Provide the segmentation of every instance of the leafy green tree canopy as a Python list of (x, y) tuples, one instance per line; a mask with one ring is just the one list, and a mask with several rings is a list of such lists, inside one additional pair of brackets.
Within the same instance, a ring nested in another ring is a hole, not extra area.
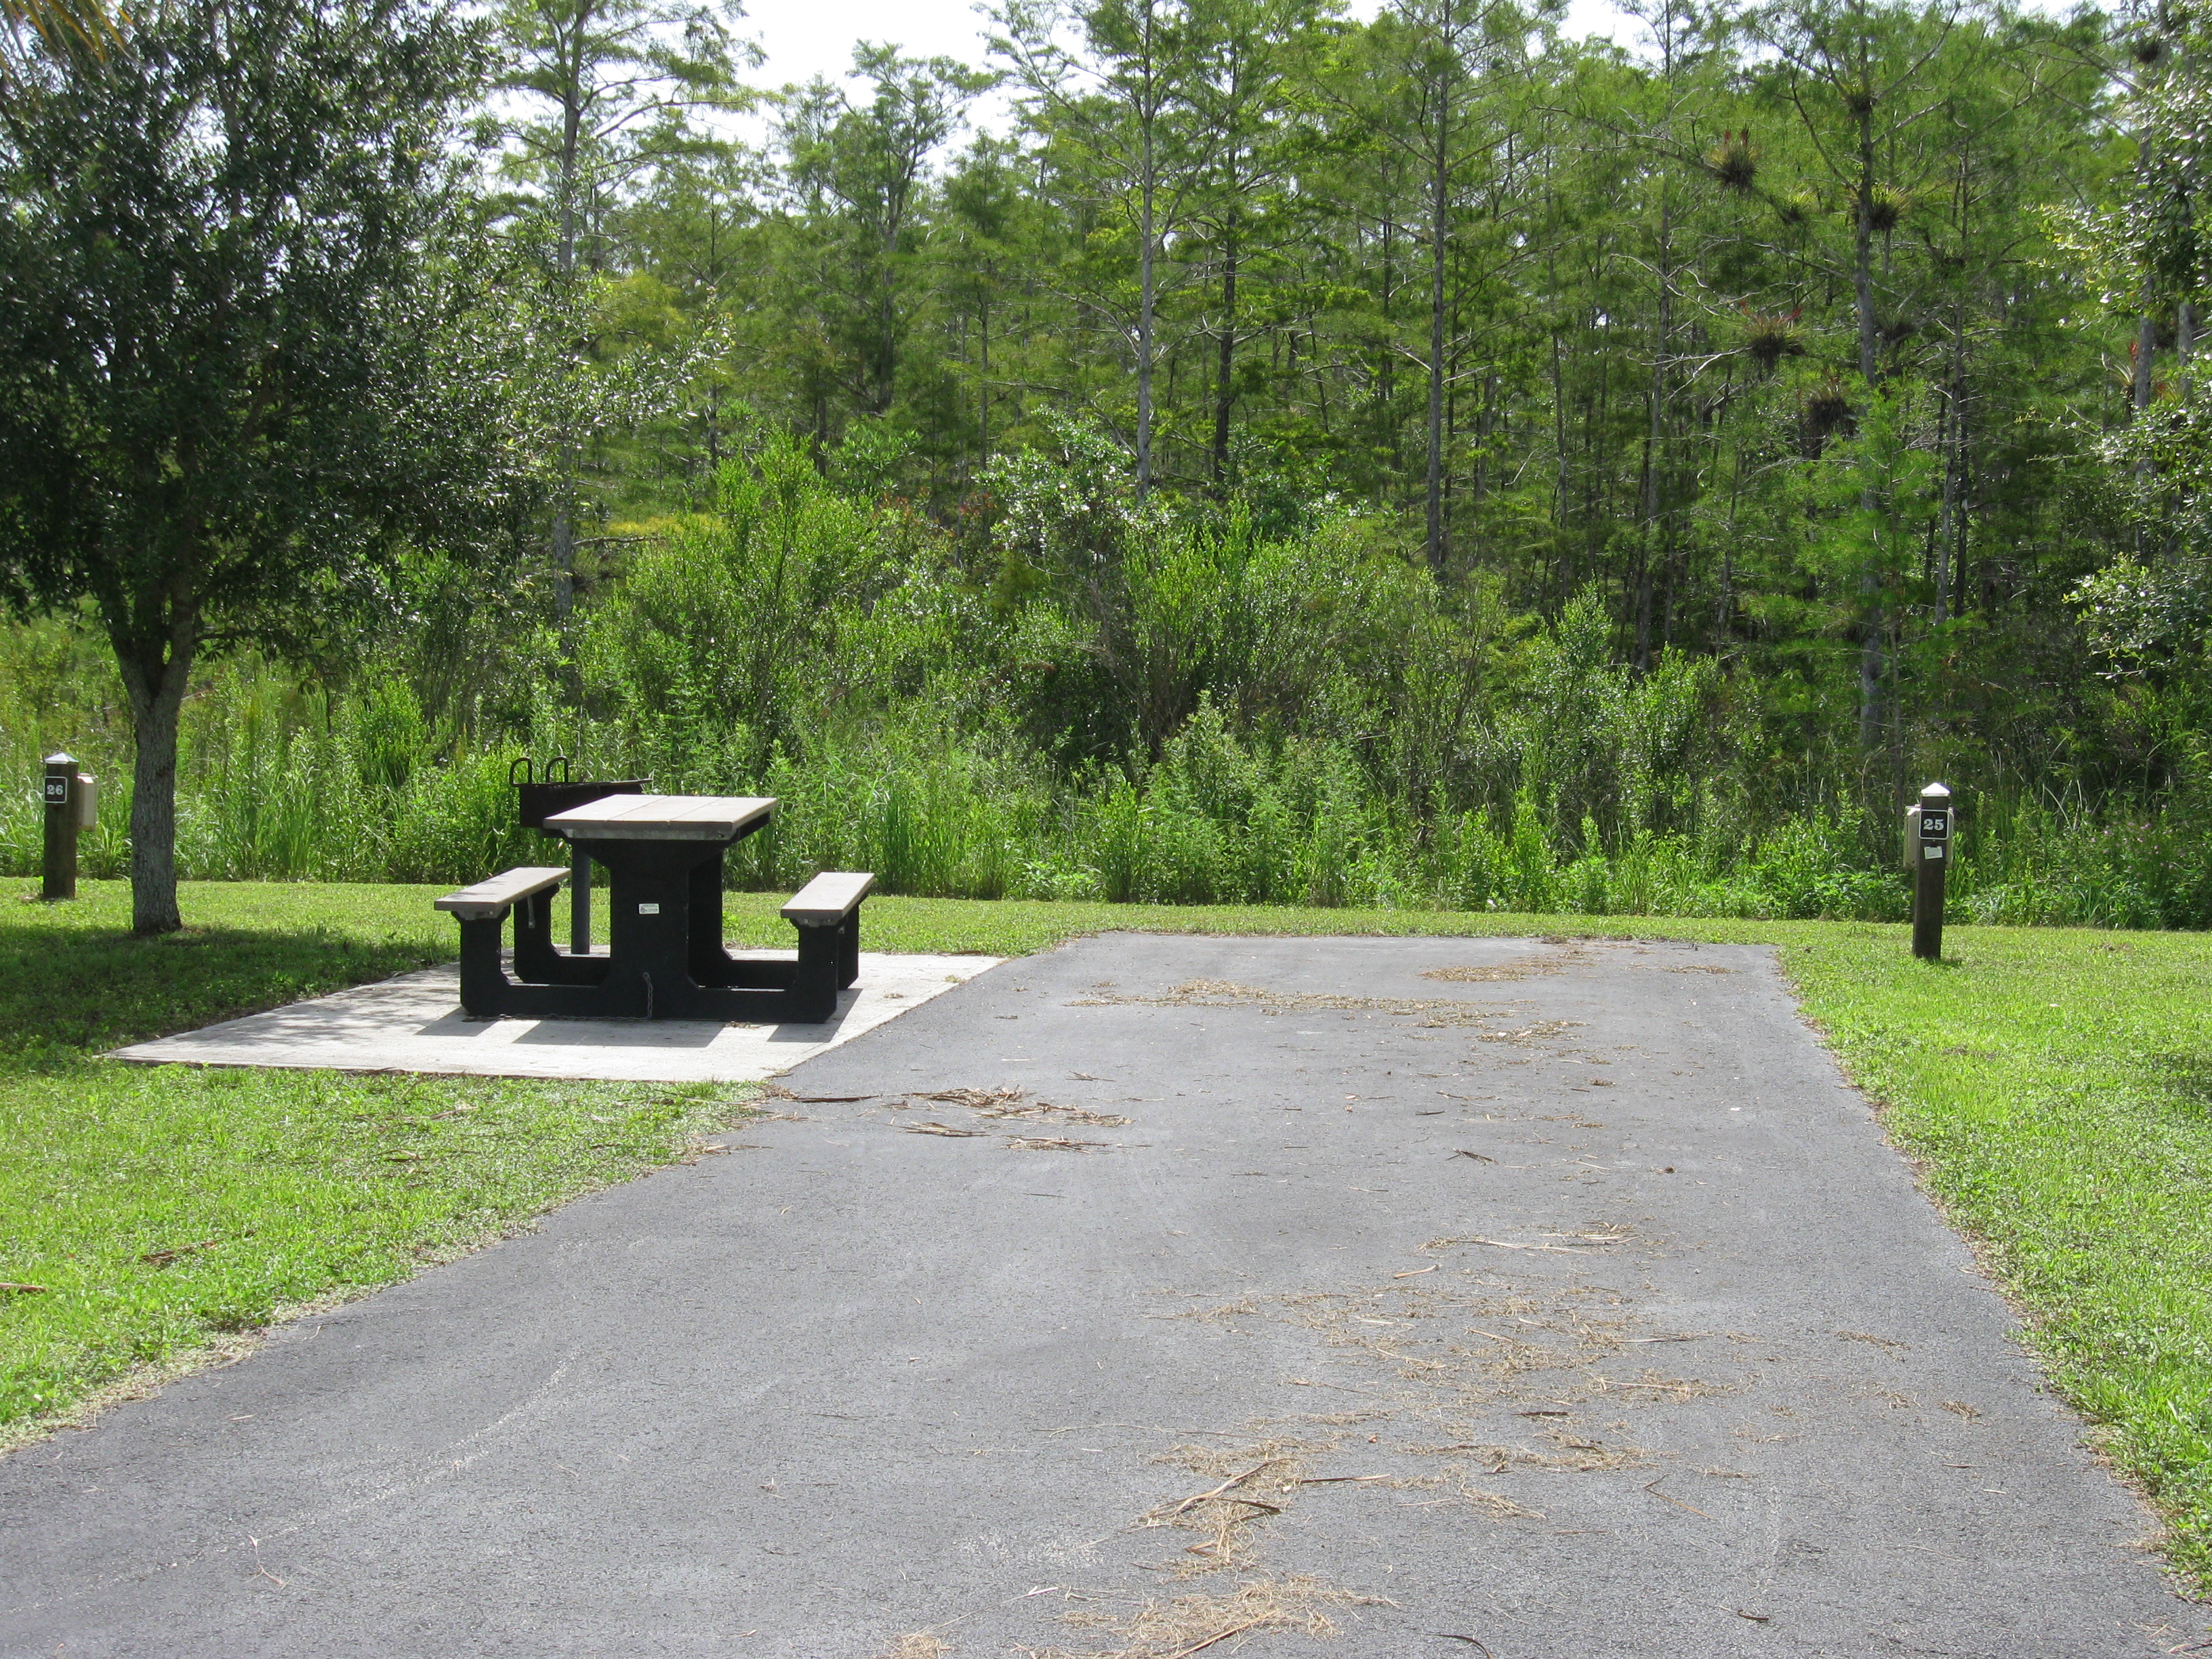
[(119, 47), (95, 62), (33, 58), (24, 94), (1, 115), (0, 173), (12, 210), (0, 219), (0, 267), (11, 300), (0, 323), (0, 596), (21, 611), (89, 606), (113, 647), (131, 704), (137, 750), (131, 822), (135, 926), (143, 933), (175, 929), (174, 801), (178, 718), (193, 662), (205, 651), (240, 645), (298, 653), (387, 586), (410, 540), (481, 551), (526, 492), (527, 459), (507, 442), (500, 376), (485, 367), (495, 328), (471, 306), (474, 273), (446, 240), (474, 223), (451, 116), (483, 78), (478, 33), (443, 0), (180, 0), (133, 19)]

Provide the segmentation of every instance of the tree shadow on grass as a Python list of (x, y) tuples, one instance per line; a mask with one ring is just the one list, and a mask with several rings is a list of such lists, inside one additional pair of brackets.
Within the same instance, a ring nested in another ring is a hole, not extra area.
[(2144, 1063), (2160, 1091), (2169, 1103), (2182, 1108), (2190, 1117), (2200, 1122), (2212, 1117), (2212, 1049), (2155, 1051), (2144, 1056)]
[(196, 927), (159, 938), (141, 939), (125, 930), (53, 928), (0, 916), (0, 1063), (35, 1063), (34, 1056), (100, 1049), (166, 1036), (451, 959), (451, 955), (420, 940), (365, 940), (328, 929), (256, 930)]

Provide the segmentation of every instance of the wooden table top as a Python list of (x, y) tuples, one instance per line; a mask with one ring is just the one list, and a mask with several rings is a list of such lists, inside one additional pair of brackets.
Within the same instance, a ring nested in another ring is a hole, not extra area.
[(544, 827), (573, 841), (606, 840), (672, 840), (730, 841), (771, 814), (778, 805), (775, 798), (678, 796), (647, 793), (610, 796), (546, 817)]

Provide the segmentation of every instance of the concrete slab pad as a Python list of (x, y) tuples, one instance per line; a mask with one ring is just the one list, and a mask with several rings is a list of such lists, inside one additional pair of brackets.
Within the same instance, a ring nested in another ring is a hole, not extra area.
[(730, 1152), (580, 1199), (530, 1233), (276, 1333), (258, 1353), (0, 1461), (0, 1653), (122, 1659), (882, 1658), (887, 1655), (1492, 1659), (2112, 1659), (2195, 1650), (2207, 1626), (2142, 1547), (2153, 1517), (2098, 1462), (2021, 1345), (2017, 1323), (1808, 1030), (1765, 950), (1504, 940), (1122, 937), (1014, 961), (796, 1070), (789, 1117), (745, 1124)]
[[(471, 1020), (459, 1007), (458, 968), (450, 965), (426, 969), (163, 1039), (125, 1047), (107, 1056), (133, 1062), (610, 1080), (750, 1081), (769, 1078), (889, 1021), (996, 964), (997, 957), (862, 953), (859, 981), (841, 995), (834, 1018), (823, 1024), (722, 1024), (684, 1021)], [(739, 957), (774, 954), (736, 951)]]

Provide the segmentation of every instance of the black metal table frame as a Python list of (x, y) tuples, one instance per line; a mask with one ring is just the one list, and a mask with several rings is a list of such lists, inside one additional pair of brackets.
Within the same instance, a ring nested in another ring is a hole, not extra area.
[(549, 826), (610, 872), (610, 947), (605, 956), (573, 954), (558, 950), (550, 938), (551, 887), (515, 902), (513, 978), (501, 963), (503, 918), (461, 919), (461, 999), (465, 1011), (475, 1017), (680, 1019), (730, 1023), (823, 1023), (835, 1013), (838, 994), (859, 976), (858, 908), (835, 924), (796, 927), (799, 950), (791, 959), (733, 958), (722, 943), (722, 860), (726, 848), (769, 822), (766, 813), (726, 840), (573, 837)]
[[(650, 777), (620, 780), (580, 780), (574, 778), (568, 757), (558, 754), (547, 759), (541, 769), (534, 768), (529, 756), (519, 756), (509, 763), (508, 785), (517, 791), (520, 826), (545, 832), (544, 821), (550, 814), (618, 793), (639, 794), (651, 788)], [(589, 856), (580, 846), (574, 847), (570, 886), (571, 934), (575, 948), (587, 947), (592, 931), (591, 863)], [(557, 764), (561, 776), (553, 776)]]

